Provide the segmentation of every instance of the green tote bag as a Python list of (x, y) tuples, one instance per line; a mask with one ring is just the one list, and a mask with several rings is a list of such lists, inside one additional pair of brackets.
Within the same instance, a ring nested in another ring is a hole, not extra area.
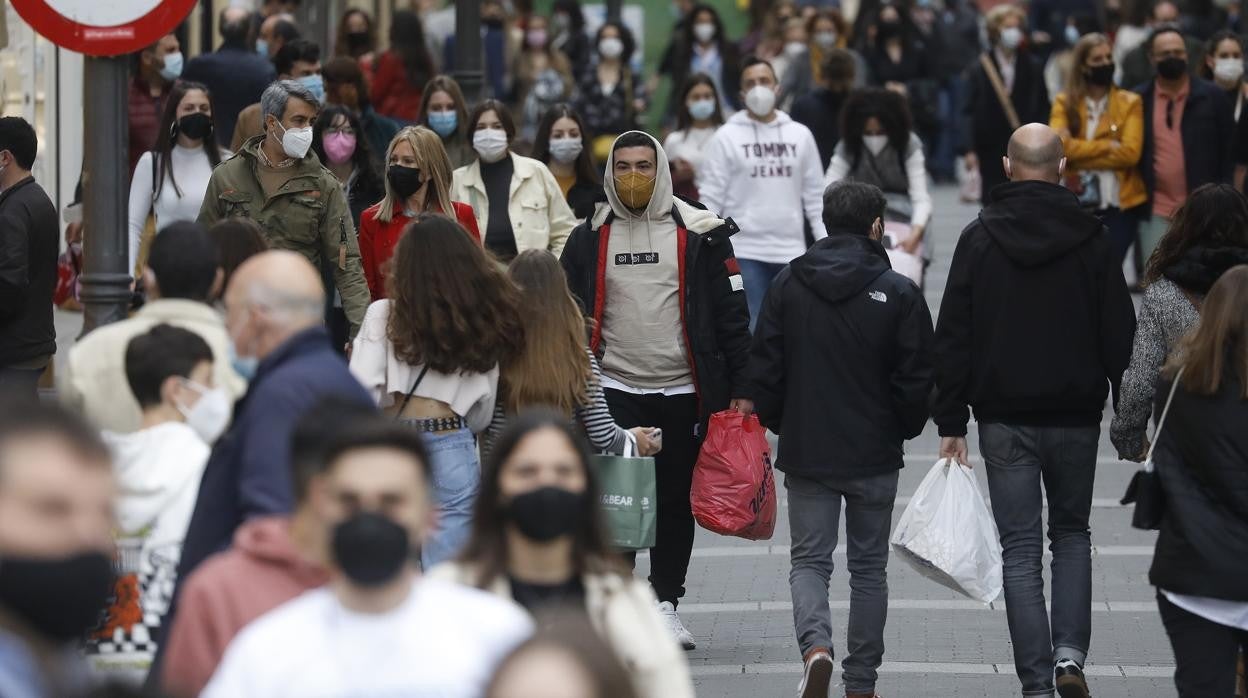
[(631, 455), (635, 450), (635, 441), (630, 433), (624, 456), (596, 455), (592, 457), (593, 466), (597, 469), (602, 491), (601, 507), (608, 525), (608, 531), (616, 548), (627, 551), (649, 549), (655, 544), (657, 521), (657, 488), (654, 459), (650, 457), (638, 457)]

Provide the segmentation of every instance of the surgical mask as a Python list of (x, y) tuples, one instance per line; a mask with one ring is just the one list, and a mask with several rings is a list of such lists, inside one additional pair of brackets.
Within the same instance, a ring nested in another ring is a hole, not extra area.
[(565, 164), (571, 164), (578, 158), (583, 149), (583, 144), (581, 138), (568, 137), (563, 138), (552, 139), (549, 144), (549, 148), (551, 156), (555, 161)]
[(473, 147), (483, 162), (494, 163), (500, 161), (506, 155), (508, 146), (507, 137), (504, 131), (497, 129), (482, 129), (475, 132), (473, 138)]
[(210, 116), (202, 112), (197, 112), (180, 118), (177, 123), (177, 128), (180, 133), (193, 140), (201, 140), (207, 137), (211, 133), (213, 124)]
[(420, 169), (395, 164), (388, 167), (387, 174), (387, 179), (397, 195), (402, 199), (406, 199), (418, 191), (423, 185), (425, 180)]
[(324, 102), (325, 96), (325, 90), (322, 76), (318, 74), (304, 76), (296, 79), (298, 83), (310, 91), (318, 104)]
[(755, 85), (746, 94), (745, 100), (748, 110), (754, 115), (761, 118), (769, 115), (773, 111), (776, 101), (776, 92), (772, 87), (764, 85)]
[(284, 153), (291, 158), (302, 159), (306, 156), (313, 139), (313, 130), (311, 126), (286, 129), (279, 122), (275, 122), (276, 126), (284, 131), (281, 140)]
[(174, 81), (182, 74), (184, 63), (184, 57), (181, 51), (165, 55), (162, 68), (160, 70), (161, 77), (168, 82)]
[(1009, 27), (1001, 30), (1000, 37), (1000, 45), (1009, 50), (1015, 50), (1021, 45), (1023, 38), (1023, 33), (1021, 29), (1016, 27)]
[(646, 176), (636, 171), (613, 177), (617, 196), (626, 207), (639, 210), (646, 208), (650, 202), (655, 188), (655, 178)]
[(581, 525), (585, 494), (572, 492), (559, 487), (547, 486), (514, 496), (505, 506), (505, 515), (525, 537), (533, 541), (544, 543), (571, 534)]
[(58, 644), (80, 639), (98, 622), (114, 590), (115, 578), (112, 559), (102, 552), (84, 552), (64, 557), (29, 557), (7, 556), (0, 558), (0, 605), (9, 613), (16, 615), (44, 637)]
[(693, 25), (693, 33), (696, 39), (702, 43), (710, 43), (716, 36), (717, 32), (715, 24), (711, 23), (704, 22)]
[(1186, 59), (1177, 57), (1167, 57), (1157, 63), (1156, 69), (1158, 74), (1163, 78), (1169, 80), (1176, 80), (1180, 78), (1187, 72), (1188, 66)]
[(199, 400), (189, 409), (177, 404), (177, 408), (186, 420), (187, 425), (198, 434), (205, 443), (211, 445), (219, 438), (229, 424), (232, 408), (229, 396), (223, 388), (208, 388), (187, 379), (184, 384), (200, 395)]
[(714, 114), (716, 104), (713, 99), (699, 99), (688, 102), (688, 109), (691, 117), (695, 120), (706, 120), (711, 118)]
[(323, 147), (330, 164), (342, 164), (348, 162), (354, 154), (357, 146), (356, 135), (340, 132), (326, 134), (323, 138)]
[(530, 48), (541, 48), (545, 46), (548, 40), (548, 32), (544, 29), (530, 29), (526, 34), (526, 42)]
[(807, 48), (804, 43), (797, 41), (785, 43), (784, 52), (790, 59), (795, 58), (806, 52)]
[(429, 112), (427, 116), (429, 127), (442, 138), (447, 138), (455, 132), (458, 126), (458, 112), (453, 111)]
[(347, 577), (356, 585), (367, 588), (379, 587), (393, 580), (400, 572), (411, 556), (410, 542), (407, 529), (384, 516), (373, 512), (361, 511), (336, 525), (331, 533), (331, 544), (334, 561)]
[(1102, 87), (1108, 87), (1112, 85), (1115, 71), (1115, 65), (1111, 63), (1106, 65), (1097, 66), (1089, 68), (1085, 71), (1085, 76), (1089, 84)]
[(1067, 44), (1073, 45), (1073, 44), (1077, 43), (1081, 35), (1077, 27), (1068, 24), (1065, 29), (1065, 37)]
[(601, 40), (599, 44), (599, 52), (604, 58), (611, 59), (619, 58), (623, 54), (624, 45), (621, 39), (612, 37), (608, 37)]
[(232, 368), (240, 377), (249, 382), (254, 379), (258, 371), (259, 361), (259, 357), (239, 355), (233, 340), (228, 343), (228, 351), (229, 361)]
[(267, 40), (263, 39), (257, 39), (255, 46), (256, 53), (264, 58), (268, 59), (269, 55), (268, 44)]
[(1216, 60), (1213, 73), (1216, 80), (1226, 83), (1238, 82), (1242, 77), (1244, 73), (1244, 60), (1235, 58), (1221, 58)]
[(814, 34), (814, 43), (823, 50), (830, 50), (836, 47), (838, 40), (838, 36), (836, 32), (830, 31), (818, 32)]
[(887, 135), (864, 135), (862, 139), (864, 145), (872, 155), (878, 156), (885, 148), (888, 144), (889, 139)]

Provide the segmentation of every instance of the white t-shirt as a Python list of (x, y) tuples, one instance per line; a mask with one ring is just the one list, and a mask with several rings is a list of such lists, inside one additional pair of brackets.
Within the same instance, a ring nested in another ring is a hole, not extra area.
[[(171, 182), (167, 170), (158, 196), (153, 203), (155, 179), (152, 168), (153, 152), (149, 151), (142, 155), (132, 175), (128, 213), (129, 235), (129, 269), (133, 270), (137, 260), (142, 232), (149, 213), (154, 210), (157, 232), (170, 223), (181, 220), (193, 221), (197, 219), (213, 169), (203, 148), (186, 148), (175, 144), (171, 151), (170, 160), (177, 187)], [(222, 151), (221, 161), (229, 157), (228, 151)], [(158, 163), (156, 176), (160, 176)]]
[(419, 579), (404, 604), (384, 615), (357, 614), (344, 608), (328, 588), (312, 590), (266, 614), (247, 626), (229, 645), (219, 667), (200, 698), (271, 698), (279, 695), (303, 698), (476, 698), (482, 694), (498, 663), (532, 633), (533, 624), (526, 612), (512, 602), (475, 589), (429, 579)]

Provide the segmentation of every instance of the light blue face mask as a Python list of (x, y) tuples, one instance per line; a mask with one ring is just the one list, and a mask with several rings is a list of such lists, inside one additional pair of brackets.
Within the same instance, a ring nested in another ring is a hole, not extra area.
[(688, 105), (690, 116), (695, 120), (703, 120), (710, 119), (714, 114), (716, 104), (714, 100), (710, 99), (700, 99), (690, 102)]
[(310, 91), (316, 99), (318, 103), (324, 103), (325, 92), (323, 79), (321, 75), (316, 74), (314, 75), (308, 75), (298, 78), (296, 81)]
[(446, 138), (453, 134), (456, 130), (458, 125), (458, 115), (456, 111), (445, 111), (441, 112), (429, 112), (427, 116), (428, 118), (429, 127), (442, 138)]
[(267, 59), (269, 58), (268, 42), (264, 39), (257, 39), (255, 46), (256, 53)]
[(166, 55), (163, 60), (163, 65), (160, 71), (161, 77), (168, 82), (172, 82), (178, 78), (182, 73), (184, 65), (184, 57), (181, 52), (177, 52)]
[(245, 357), (238, 354), (233, 341), (228, 341), (228, 356), (230, 364), (234, 371), (245, 380), (249, 382), (253, 380), (258, 370), (259, 360), (257, 357)]

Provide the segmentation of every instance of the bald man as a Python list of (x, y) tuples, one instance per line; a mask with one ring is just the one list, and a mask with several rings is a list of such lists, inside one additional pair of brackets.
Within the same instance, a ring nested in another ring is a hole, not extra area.
[(225, 294), (226, 326), (233, 349), (234, 370), (250, 378), (248, 391), (235, 406), (233, 425), (216, 444), (204, 473), (195, 510), (185, 540), (178, 577), (183, 580), (205, 557), (228, 546), (237, 526), (253, 516), (290, 513), (294, 500), (289, 461), (291, 432), (299, 416), (325, 398), (332, 397), (371, 406), (373, 402), (331, 344), (328, 332), (322, 327), (325, 298), (318, 270), (301, 255), (291, 251), (270, 251), (250, 258), (234, 272)]
[[(966, 439), (970, 408), (974, 409), (993, 507), (1003, 549), (1005, 599), (1016, 667), (1024, 695), (1089, 696), (1083, 673), (1091, 631), (1091, 576), (1089, 518), (1103, 406), (1111, 390), (1116, 403), (1119, 382), (1130, 357), (1136, 316), (1121, 270), (1100, 220), (1081, 208), (1075, 195), (1059, 184), (1066, 163), (1059, 135), (1044, 124), (1026, 124), (1012, 134), (1003, 164), (1010, 181), (994, 190), (994, 199), (963, 232), (953, 257), (936, 330), (937, 396), (932, 413), (941, 435), (941, 455), (970, 466)], [(1049, 503), (1048, 531), (1053, 551), (1051, 619), (1046, 611), (1043, 579), (1042, 480)]]

